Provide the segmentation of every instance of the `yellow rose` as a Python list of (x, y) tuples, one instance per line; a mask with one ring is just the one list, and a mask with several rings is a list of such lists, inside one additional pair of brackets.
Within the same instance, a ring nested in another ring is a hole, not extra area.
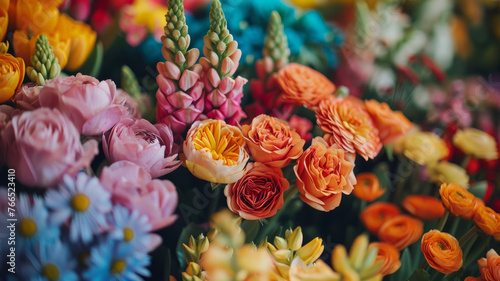
[(33, 35), (38, 35), (45, 32), (45, 34), (52, 33), (55, 29), (58, 23), (59, 11), (57, 7), (45, 4), (43, 2), (35, 0), (17, 0), (16, 11), (16, 29), (21, 29), (28, 33), (30, 28)]
[(453, 144), (463, 151), (466, 154), (474, 157), (478, 159), (493, 160), (497, 159), (498, 155), (496, 142), (494, 138), (486, 133), (477, 129), (471, 128), (467, 128), (462, 130), (458, 130), (453, 137)]
[(421, 165), (429, 165), (437, 162), (448, 155), (449, 151), (444, 141), (435, 134), (428, 132), (415, 131), (409, 133), (394, 143), (394, 153), (401, 154), (413, 161)]
[(57, 30), (60, 34), (62, 41), (69, 40), (71, 41), (68, 61), (66, 67), (67, 70), (71, 71), (75, 71), (79, 69), (87, 59), (92, 51), (95, 45), (97, 34), (90, 26), (82, 22), (75, 21), (70, 17), (65, 14), (61, 14), (59, 18), (58, 26)]
[(464, 168), (455, 164), (448, 162), (440, 162), (436, 164), (432, 164), (427, 167), (426, 171), (431, 181), (432, 181), (438, 184), (449, 183), (454, 183), (459, 185), (467, 189), (469, 185), (469, 177), (467, 173)]
[[(27, 66), (31, 66), (31, 58), (34, 54), (36, 43), (40, 35), (33, 36), (29, 40), (27, 35), (24, 31), (20, 30), (16, 30), (14, 33), (13, 40), (14, 51), (17, 56), (21, 57), (25, 61)], [(70, 48), (71, 39), (64, 39), (60, 37), (59, 33), (56, 33), (52, 35), (46, 35), (48, 39), (49, 43), (53, 48), (53, 53), (58, 59), (59, 64), (62, 70), (66, 66), (68, 59)]]
[(7, 10), (1, 7), (1, 2), (0, 5), (0, 42), (3, 41), (7, 31), (8, 23), (9, 19)]
[(8, 44), (0, 43), (0, 104), (6, 101), (12, 97), (16, 91), (21, 85), (23, 81), (25, 73), (25, 66), (24, 61), (20, 58), (15, 58), (10, 54), (6, 53), (8, 49)]

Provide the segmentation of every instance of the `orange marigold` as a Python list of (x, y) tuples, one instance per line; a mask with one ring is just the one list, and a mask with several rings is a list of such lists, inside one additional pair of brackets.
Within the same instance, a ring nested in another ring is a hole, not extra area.
[(454, 272), (460, 269), (463, 263), (463, 253), (457, 240), (455, 237), (447, 233), (441, 232), (437, 230), (432, 230), (423, 235), (422, 239), (421, 250), (430, 266), (440, 272), (446, 274)]
[(367, 229), (369, 231), (373, 234), (378, 234), (378, 232), (381, 227), (386, 221), (399, 215), (400, 211), (398, 207), (394, 204), (385, 202), (378, 202), (371, 204), (364, 209), (360, 214), (360, 218), (362, 222)]
[(378, 233), (379, 239), (390, 244), (391, 244), (399, 250), (401, 250), (412, 244), (420, 239), (423, 233), (423, 223), (419, 220), (407, 215), (399, 215), (395, 217), (386, 221), (380, 228)]
[(380, 183), (376, 175), (372, 173), (361, 173), (356, 176), (357, 183), (354, 187), (353, 194), (358, 198), (365, 201), (370, 202), (375, 200), (384, 194), (386, 190), (381, 188)]
[(448, 184), (442, 184), (439, 191), (443, 205), (447, 209), (453, 214), (467, 219), (471, 219), (477, 207), (477, 201), (474, 195), (469, 192), (464, 188), (454, 183)]
[(391, 143), (403, 135), (413, 127), (413, 124), (399, 111), (394, 111), (385, 103), (380, 103), (374, 100), (365, 100), (365, 107), (368, 112), (371, 116), (375, 124), (379, 131), (379, 136), (383, 144), (387, 144)]
[(403, 208), (407, 210), (410, 214), (424, 220), (431, 220), (439, 218), (443, 216), (445, 209), (440, 200), (432, 196), (424, 195), (410, 195), (405, 198), (402, 203)]

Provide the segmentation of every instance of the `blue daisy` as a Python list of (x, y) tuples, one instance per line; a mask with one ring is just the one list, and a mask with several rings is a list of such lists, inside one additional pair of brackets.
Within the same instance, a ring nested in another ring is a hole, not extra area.
[(143, 280), (141, 276), (148, 277), (151, 275), (149, 270), (146, 268), (150, 263), (150, 258), (145, 252), (138, 249), (135, 249), (126, 243), (112, 239), (107, 239), (101, 244), (91, 249), (91, 253), (88, 260), (89, 264), (89, 268), (83, 275), (87, 280), (98, 281), (139, 281)]
[(140, 214), (137, 210), (130, 212), (127, 208), (120, 205), (115, 205), (109, 217), (110, 225), (113, 229), (109, 233), (109, 237), (123, 242), (123, 243), (132, 245), (133, 248), (138, 249), (145, 249), (152, 250), (153, 247), (157, 246), (161, 239), (156, 234), (150, 234), (152, 227), (148, 221), (148, 217)]
[(98, 234), (101, 230), (107, 226), (106, 215), (112, 208), (109, 192), (104, 189), (97, 178), (88, 176), (84, 173), (79, 173), (75, 179), (67, 175), (64, 176), (63, 182), (58, 189), (49, 191), (46, 196), (46, 204), (52, 211), (51, 220), (57, 223), (69, 222), (69, 227), (70, 241), (75, 242), (80, 240), (85, 243), (90, 242), (94, 234)]
[(78, 275), (74, 272), (75, 262), (71, 257), (67, 246), (62, 243), (58, 240), (56, 240), (50, 244), (42, 244), (38, 243), (33, 246), (34, 250), (33, 253), (28, 251), (27, 256), (24, 264), (19, 267), (23, 269), (19, 271), (20, 275), (24, 277), (22, 280), (39, 281), (78, 281)]

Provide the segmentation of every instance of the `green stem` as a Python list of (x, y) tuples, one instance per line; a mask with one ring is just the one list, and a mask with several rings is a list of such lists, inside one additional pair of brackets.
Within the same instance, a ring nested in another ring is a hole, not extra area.
[(216, 212), (217, 210), (218, 205), (220, 197), (221, 197), (221, 190), (225, 189), (223, 187), (219, 187), (223, 184), (218, 184), (215, 189), (214, 192), (214, 198), (211, 200), (209, 208), (209, 214), (210, 216)]
[(474, 232), (472, 236), (462, 245), (461, 244), (463, 252), (463, 256), (467, 257), (468, 254), (474, 244), (475, 243), (478, 236), (478, 233), (476, 232)]
[(442, 279), (442, 278), (444, 275), (444, 274), (436, 270), (434, 270), (431, 275), (430, 280), (431, 281), (443, 280)]
[(440, 219), (437, 226), (436, 227), (437, 230), (442, 231), (446, 223), (450, 213), (448, 210), (445, 210), (445, 212), (441, 218)]
[(407, 179), (405, 178), (398, 183), (395, 190), (390, 199), (390, 201), (394, 203), (398, 202), (398, 198), (400, 197)]
[(476, 247), (475, 247), (473, 252), (467, 255), (465, 261), (463, 265), (463, 268), (467, 268), (471, 263), (477, 260), (480, 255), (484, 252), (486, 248), (489, 244), (491, 239), (491, 235), (486, 238), (481, 240), (481, 243)]
[(452, 222), (449, 232), (451, 235), (455, 235), (456, 232), (459, 224), (460, 222), (460, 216), (453, 216), (452, 218)]
[(474, 233), (475, 233), (479, 230), (477, 226), (475, 224), (468, 232), (463, 235), (459, 241), (460, 246), (462, 246), (466, 241), (472, 237)]

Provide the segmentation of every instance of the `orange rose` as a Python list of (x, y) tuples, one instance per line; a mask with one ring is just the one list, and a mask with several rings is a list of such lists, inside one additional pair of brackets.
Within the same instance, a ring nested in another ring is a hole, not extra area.
[(383, 275), (383, 276), (391, 274), (397, 271), (401, 266), (400, 255), (399, 251), (395, 247), (390, 244), (383, 242), (371, 242), (369, 248), (373, 247), (377, 247), (378, 249), (376, 260), (376, 262), (382, 261), (383, 263), (382, 267), (377, 272)]
[(350, 194), (356, 181), (353, 171), (354, 164), (346, 158), (345, 151), (334, 146), (329, 147), (325, 140), (317, 136), (312, 142), (311, 146), (307, 149), (297, 161), (294, 169), (297, 179), (297, 187), (300, 193), (300, 198), (312, 207), (321, 211), (330, 211), (337, 207), (340, 203), (342, 194)]
[(374, 125), (372, 119), (363, 106), (358, 103), (355, 99), (347, 98), (339, 99), (332, 98), (323, 100), (319, 105), (319, 109), (316, 112), (317, 123), (325, 134), (325, 140), (331, 144), (336, 144), (348, 152), (353, 153), (357, 152), (366, 160), (369, 158), (373, 159), (381, 150), (382, 144), (378, 135), (378, 131)]
[(413, 124), (399, 111), (394, 111), (385, 103), (380, 103), (374, 100), (365, 100), (365, 107), (368, 112), (372, 118), (375, 124), (379, 131), (379, 136), (383, 144), (387, 144), (391, 143), (403, 135), (413, 127)]
[(421, 219), (426, 220), (431, 220), (439, 218), (443, 216), (445, 209), (442, 204), (441, 200), (438, 199), (432, 196), (424, 195), (410, 195), (405, 198), (402, 203), (403, 208), (407, 210), (410, 214)]
[(399, 209), (395, 204), (384, 202), (377, 202), (372, 204), (371, 204), (364, 209), (360, 214), (360, 218), (362, 222), (367, 229), (369, 231), (373, 234), (378, 234), (379, 230), (384, 223), (388, 220), (397, 216), (401, 213)]
[(335, 90), (335, 85), (327, 78), (322, 74), (306, 66), (295, 63), (291, 63), (280, 69), (278, 76), (278, 81), (283, 91), (281, 99), (286, 102), (301, 104), (311, 107), (317, 106), (323, 99), (327, 99)]
[(477, 202), (475, 196), (462, 187), (453, 183), (447, 184), (442, 184), (439, 191), (443, 205), (453, 214), (467, 219), (471, 219), (473, 215), (476, 208)]
[(6, 34), (9, 20), (8, 14), (7, 10), (0, 7), (0, 42), (2, 42), (3, 41)]
[(492, 249), (487, 252), (486, 258), (482, 258), (478, 260), (478, 264), (481, 275), (482, 278), (486, 281), (496, 281), (500, 280), (500, 257), (494, 249)]
[(385, 193), (385, 189), (380, 188), (380, 183), (376, 175), (372, 173), (361, 173), (356, 176), (357, 183), (354, 187), (353, 194), (358, 198), (365, 201), (370, 202), (374, 201)]
[[(21, 30), (14, 31), (13, 41), (14, 51), (17, 56), (21, 57), (25, 61), (27, 66), (32, 66), (31, 62), (31, 58), (34, 54), (36, 43), (40, 35), (30, 37), (32, 39), (28, 39), (27, 33)], [(62, 70), (66, 66), (68, 59), (70, 48), (70, 39), (64, 39), (60, 38), (59, 34), (55, 33), (54, 35), (46, 35), (50, 45), (53, 47), (53, 52), (57, 58)]]
[(399, 250), (401, 250), (419, 240), (422, 235), (423, 231), (423, 225), (421, 221), (410, 216), (406, 215), (399, 215), (386, 221), (380, 228), (378, 233), (379, 239), (390, 244), (391, 244)]
[(25, 66), (24, 61), (20, 58), (13, 57), (11, 54), (6, 53), (8, 49), (8, 44), (0, 43), (0, 104), (10, 99), (21, 85), (23, 81), (25, 73)]
[(303, 152), (303, 148), (305, 141), (301, 138), (299, 134), (291, 130), (289, 125), (278, 119), (263, 114), (253, 118), (251, 125), (242, 125), (242, 132), (251, 155), (255, 161), (260, 162), (272, 167), (282, 168), (288, 165), (292, 159), (298, 159)]
[(289, 187), (289, 182), (283, 176), (281, 169), (267, 166), (261, 163), (249, 163), (246, 168), (243, 177), (236, 182), (226, 186), (224, 193), (227, 198), (227, 204), (230, 210), (245, 219), (252, 220), (267, 218), (275, 215), (277, 211), (284, 206), (283, 194)]
[(495, 237), (496, 240), (500, 239), (500, 214), (496, 213), (493, 209), (481, 205), (476, 208), (476, 210), (473, 215), (473, 219), (477, 226), (483, 230), (487, 234)]
[(442, 273), (447, 274), (457, 271), (462, 267), (463, 261), (463, 253), (460, 247), (459, 243), (455, 237), (447, 233), (441, 232), (437, 230), (431, 230), (422, 236), (421, 250), (425, 258), (431, 267)]
[(41, 1), (33, 0), (17, 0), (16, 9), (16, 29), (20, 29), (28, 33), (31, 28), (32, 34), (37, 35), (44, 33), (44, 34), (48, 34), (52, 33), (55, 29), (58, 23), (59, 11), (57, 7), (46, 4)]

